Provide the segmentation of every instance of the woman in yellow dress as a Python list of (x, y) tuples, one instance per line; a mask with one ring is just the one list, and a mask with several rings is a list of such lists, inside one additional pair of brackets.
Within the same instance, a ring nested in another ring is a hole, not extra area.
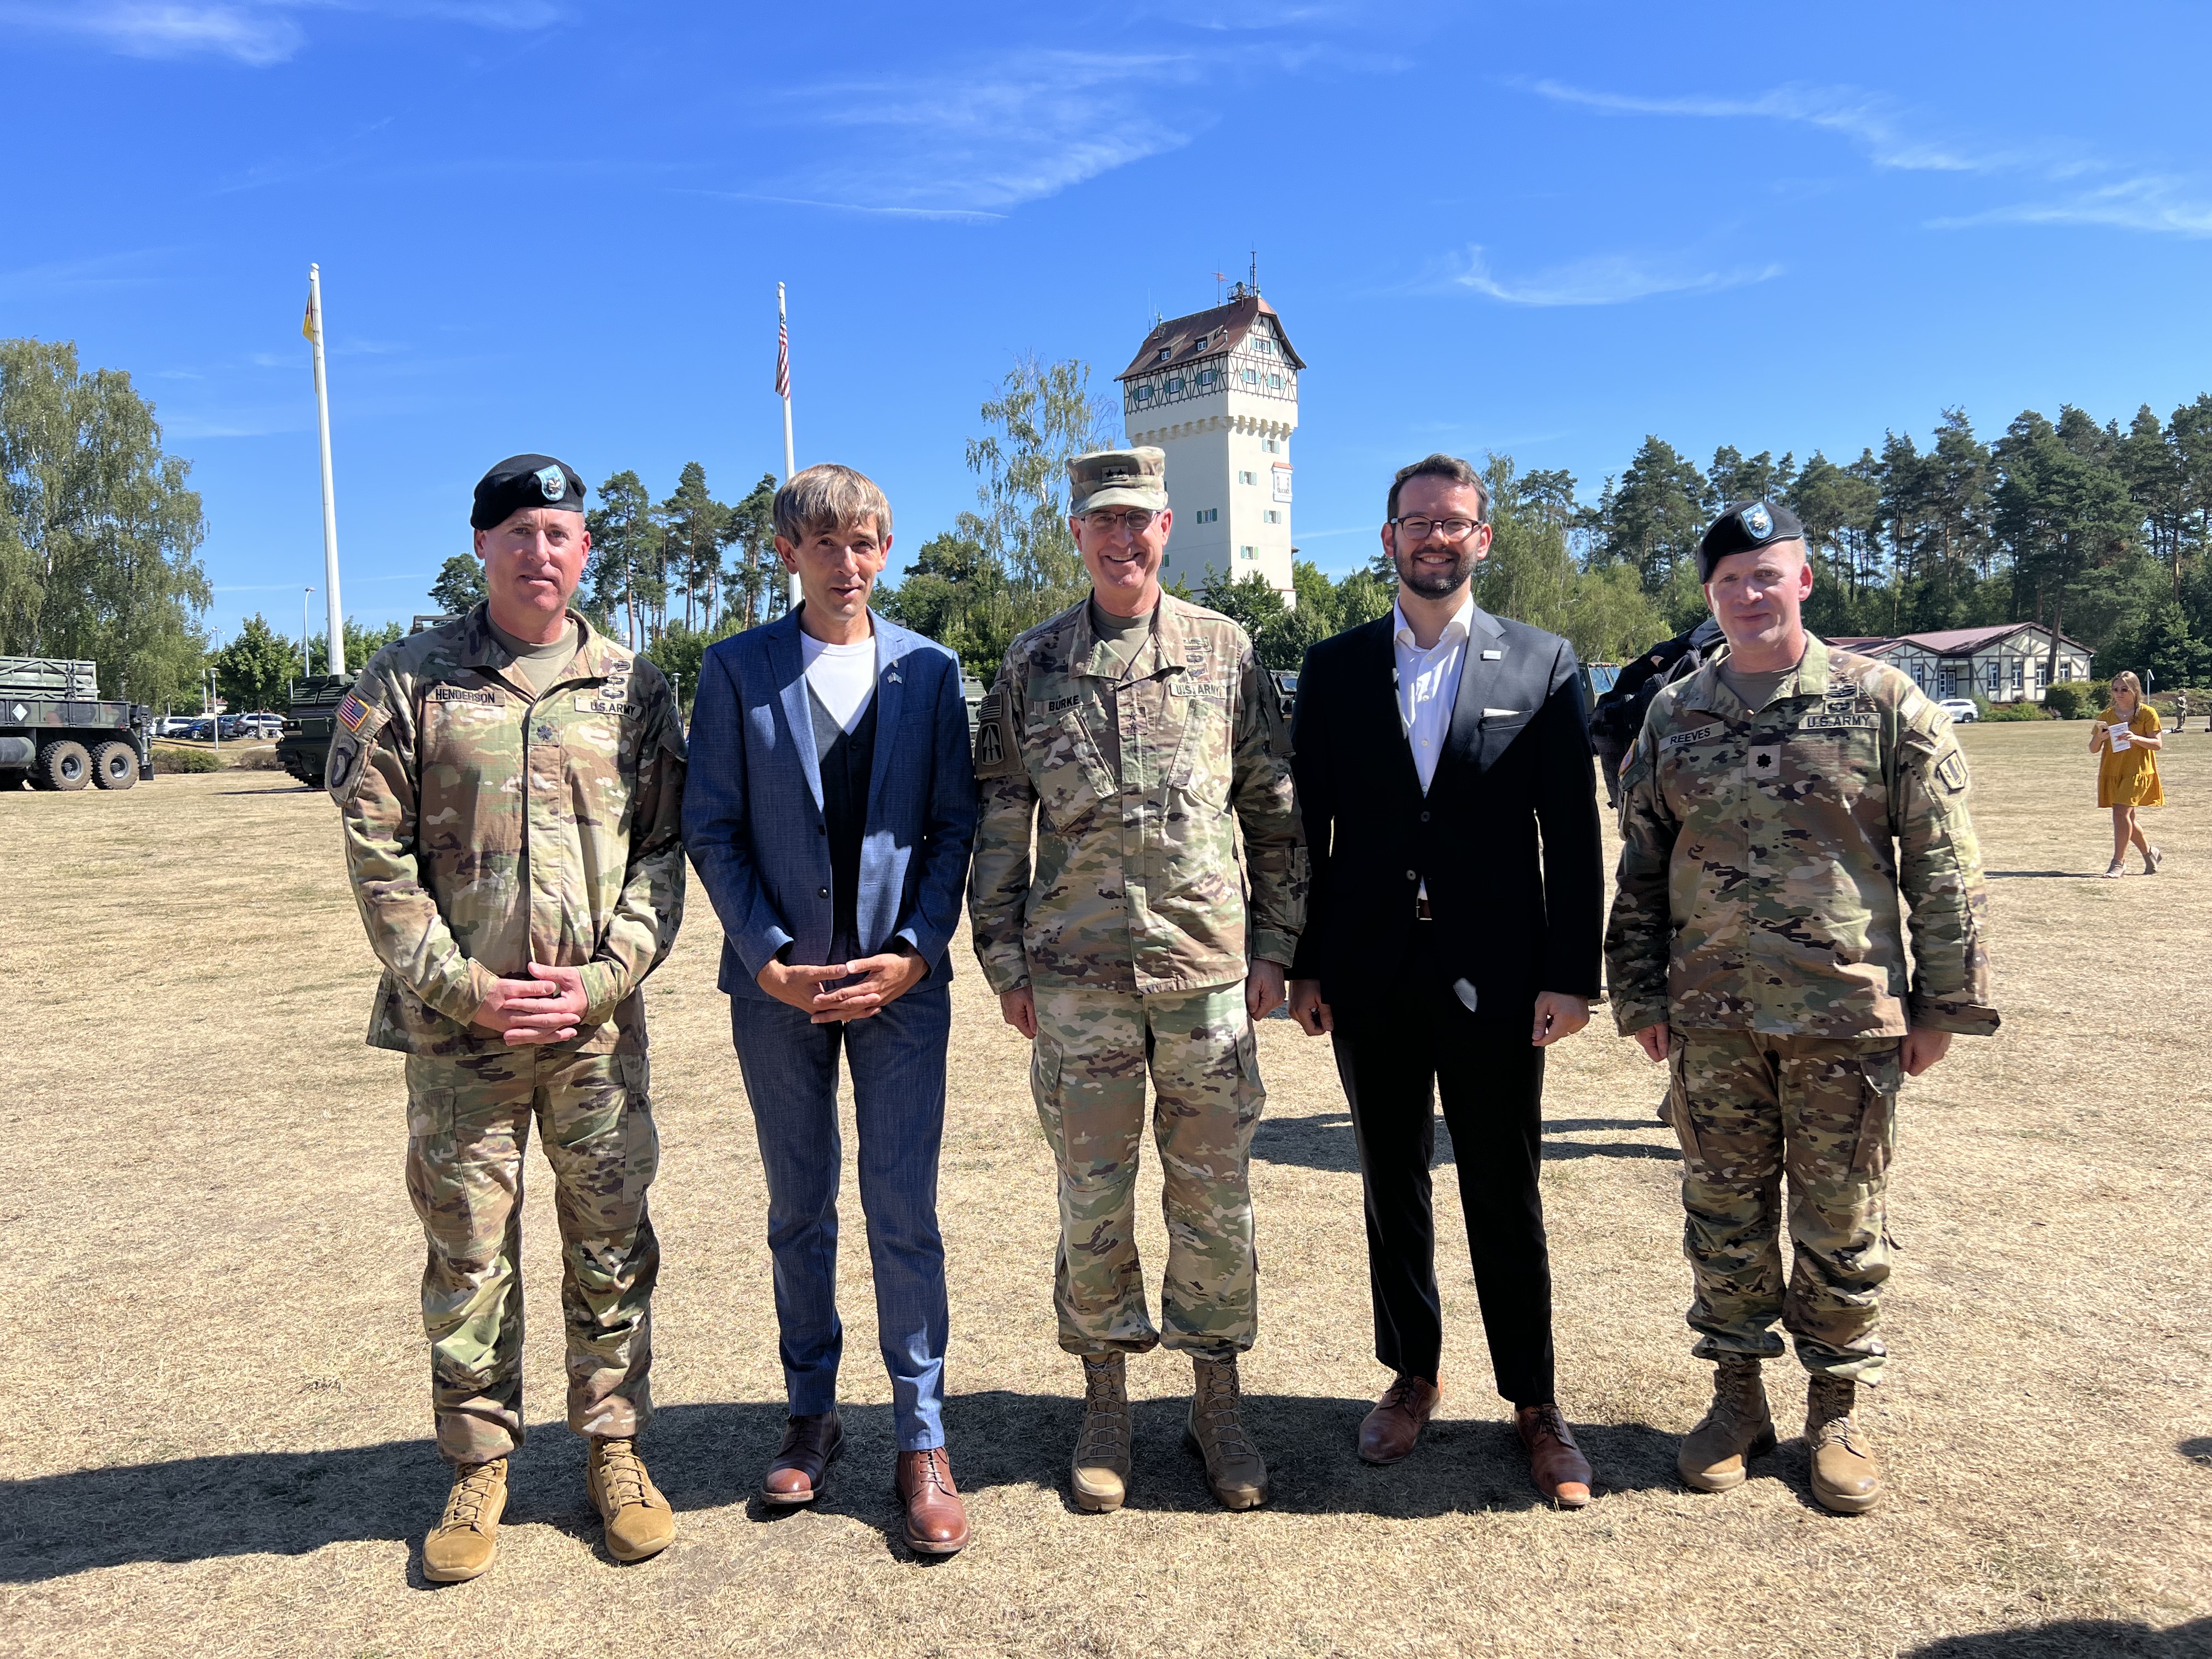
[(2115, 837), (2113, 857), (2105, 876), (2114, 878), (2125, 875), (2125, 856), (2130, 843), (2141, 849), (2146, 875), (2156, 874), (2163, 860), (2160, 849), (2149, 843), (2136, 820), (2137, 807), (2165, 804), (2154, 754), (2163, 747), (2158, 714), (2142, 701), (2140, 682), (2134, 673), (2123, 671), (2111, 682), (2112, 703), (2097, 722), (2089, 744), (2092, 753), (2101, 753), (2099, 777), (2099, 804), (2112, 810)]

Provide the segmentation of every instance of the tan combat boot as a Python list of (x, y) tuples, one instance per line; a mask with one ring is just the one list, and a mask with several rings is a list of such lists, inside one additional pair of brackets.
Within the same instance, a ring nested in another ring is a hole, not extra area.
[(458, 1466), (439, 1524), (424, 1538), (423, 1571), (426, 1578), (437, 1583), (470, 1581), (489, 1570), (495, 1559), (497, 1527), (507, 1500), (507, 1459)]
[(1867, 1433), (1853, 1419), (1856, 1385), (1850, 1379), (1816, 1376), (1809, 1380), (1805, 1438), (1811, 1462), (1811, 1483), (1815, 1499), (1830, 1510), (1845, 1514), (1863, 1514), (1875, 1507), (1881, 1494), (1881, 1471)]
[(1072, 1464), (1072, 1486), (1077, 1506), (1089, 1512), (1112, 1512), (1124, 1504), (1130, 1468), (1131, 1417), (1126, 1390), (1126, 1355), (1116, 1353), (1083, 1358), (1085, 1386), (1085, 1412)]
[(1255, 1508), (1266, 1501), (1269, 1489), (1268, 1470), (1241, 1419), (1241, 1395), (1236, 1359), (1216, 1361), (1194, 1357), (1195, 1391), (1182, 1443), (1204, 1459), (1209, 1488), (1221, 1505), (1232, 1510)]
[(603, 1518), (607, 1550), (618, 1562), (634, 1562), (658, 1553), (672, 1541), (676, 1529), (672, 1508), (650, 1478), (631, 1438), (592, 1437), (587, 1467), (587, 1494)]
[(1772, 1451), (1778, 1441), (1760, 1374), (1760, 1363), (1755, 1357), (1728, 1356), (1717, 1362), (1712, 1402), (1702, 1419), (1684, 1439), (1677, 1454), (1678, 1474), (1692, 1488), (1709, 1492), (1729, 1491), (1745, 1482), (1748, 1459)]

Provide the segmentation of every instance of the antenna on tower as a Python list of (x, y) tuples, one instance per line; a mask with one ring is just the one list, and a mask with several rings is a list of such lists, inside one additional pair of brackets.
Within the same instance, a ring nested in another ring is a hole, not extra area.
[(1260, 289), (1257, 279), (1256, 250), (1252, 250), (1250, 257), (1249, 290), (1255, 297), (1260, 294)]

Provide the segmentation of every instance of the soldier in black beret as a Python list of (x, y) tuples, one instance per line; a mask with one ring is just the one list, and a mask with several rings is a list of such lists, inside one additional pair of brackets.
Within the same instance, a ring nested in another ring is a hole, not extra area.
[(1616, 1026), (1669, 1071), (1668, 1113), (1680, 1141), (1696, 1356), (1715, 1364), (1711, 1407), (1677, 1449), (1684, 1484), (1710, 1492), (1737, 1488), (1778, 1437), (1761, 1367), (1785, 1352), (1781, 1324), (1808, 1378), (1804, 1438), (1814, 1498), (1831, 1511), (1863, 1514), (1881, 1502), (1884, 1478), (1856, 1391), (1880, 1382), (1887, 1357), (1880, 1328), (1881, 1290), (1891, 1269), (1886, 1188), (1900, 1085), (1945, 1058), (1954, 1035), (1993, 1033), (1984, 875), (1967, 804), (1970, 775), (1948, 718), (1898, 668), (1825, 642), (1806, 629), (1802, 609), (1816, 585), (1802, 524), (1785, 507), (1764, 500), (1730, 503), (1698, 545), (1698, 574), (1728, 649), (1656, 694), (1620, 778), (1622, 846), (1606, 954)]

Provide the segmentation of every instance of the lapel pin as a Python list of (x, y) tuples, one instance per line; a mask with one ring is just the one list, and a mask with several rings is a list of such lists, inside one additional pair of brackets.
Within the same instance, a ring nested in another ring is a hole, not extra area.
[(1496, 660), (1502, 659), (1503, 653), (1497, 649), (1484, 649), (1480, 653), (1483, 660)]

